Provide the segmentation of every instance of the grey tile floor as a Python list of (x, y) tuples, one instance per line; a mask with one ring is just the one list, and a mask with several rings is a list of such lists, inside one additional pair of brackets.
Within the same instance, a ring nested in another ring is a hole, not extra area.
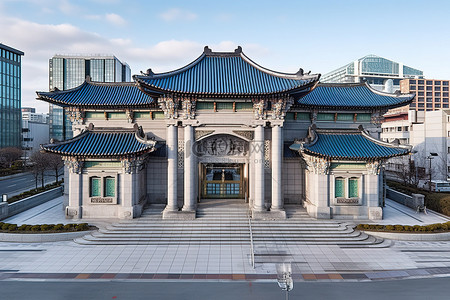
[[(71, 241), (36, 244), (14, 243), (0, 243), (0, 270), (16, 270), (20, 272), (53, 273), (177, 273), (196, 274), (276, 274), (276, 263), (291, 262), (294, 273), (314, 273), (357, 272), (410, 269), (430, 267), (450, 267), (450, 242), (397, 242), (390, 248), (341, 248), (335, 245), (297, 245), (255, 244), (255, 253), (273, 254), (273, 256), (256, 256), (256, 269), (250, 265), (250, 245), (168, 245), (92, 246), (80, 245)], [(67, 223), (71, 221), (64, 219), (62, 208), (62, 198), (58, 198), (42, 205), (6, 220), (8, 222), (21, 224), (58, 223)], [(417, 214), (413, 211), (388, 200), (384, 219), (380, 223), (424, 224), (449, 221), (448, 219), (434, 214)], [(98, 224), (103, 225), (117, 220), (99, 220)]]

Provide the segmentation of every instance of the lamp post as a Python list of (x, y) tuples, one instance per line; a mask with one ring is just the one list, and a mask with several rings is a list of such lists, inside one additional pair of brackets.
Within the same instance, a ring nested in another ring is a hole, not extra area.
[(434, 158), (432, 157), (438, 156), (438, 154), (433, 152), (430, 152), (429, 156), (427, 156), (427, 159), (429, 159), (429, 184), (428, 182), (429, 188), (430, 193), (431, 191), (431, 183), (432, 177), (431, 160)]

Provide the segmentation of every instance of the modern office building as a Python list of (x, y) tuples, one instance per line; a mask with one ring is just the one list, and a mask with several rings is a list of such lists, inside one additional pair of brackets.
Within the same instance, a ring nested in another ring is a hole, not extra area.
[(326, 83), (359, 83), (365, 81), (367, 81), (374, 89), (391, 93), (400, 90), (400, 80), (406, 78), (423, 78), (423, 71), (389, 60), (385, 58), (374, 55), (368, 55), (326, 74), (321, 77), (321, 82)]
[(21, 110), (22, 112), (22, 118), (23, 122), (25, 120), (33, 122), (42, 123), (48, 123), (48, 114), (40, 113), (36, 113), (36, 112), (35, 108), (24, 107), (23, 106)]
[(447, 180), (450, 176), (450, 109), (440, 109), (433, 111), (421, 111), (411, 110), (394, 114), (385, 115), (385, 119), (381, 126), (382, 128), (381, 139), (386, 142), (392, 143), (407, 144), (412, 146), (412, 155), (404, 157), (389, 159), (386, 165), (386, 175), (394, 179), (417, 184), (419, 180), (428, 180), (431, 176), (433, 180)]
[(24, 54), (23, 52), (0, 43), (0, 148), (9, 147), (21, 147), (21, 75), (21, 58)]
[[(77, 87), (85, 81), (86, 76), (90, 76), (93, 81), (102, 82), (127, 82), (131, 81), (131, 72), (130, 68), (127, 64), (122, 62), (114, 56), (110, 55), (56, 55), (49, 60), (49, 90), (67, 90)], [(71, 121), (67, 113), (62, 107), (57, 106), (50, 104), (49, 111), (50, 138), (61, 141), (72, 137), (72, 128)]]
[(416, 93), (416, 98), (410, 105), (410, 109), (421, 111), (429, 111), (445, 109), (449, 109), (449, 80), (423, 79), (405, 79), (400, 82), (400, 91), (403, 93)]
[(62, 155), (67, 167), (65, 193), (69, 196), (64, 210), (67, 218), (99, 218), (112, 217), (128, 219), (140, 216), (146, 204), (166, 205), (162, 217), (169, 219), (191, 219), (196, 217), (197, 204), (205, 199), (217, 199), (224, 206), (228, 201), (246, 203), (254, 219), (280, 219), (286, 217), (284, 204), (304, 204), (309, 215), (316, 218), (381, 219), (383, 215), (383, 197), (382, 164), (387, 158), (409, 154), (409, 147), (395, 146), (378, 140), (381, 115), (386, 109), (411, 104), (414, 94), (389, 94), (376, 91), (365, 83), (323, 84), (318, 83), (320, 74), (287, 74), (269, 70), (256, 64), (243, 53), (239, 46), (234, 52), (214, 52), (206, 46), (201, 56), (186, 66), (170, 72), (155, 74), (149, 69), (145, 75), (135, 75), (132, 83), (99, 83), (88, 80), (76, 88), (65, 91), (38, 92), (38, 99), (67, 108), (73, 120), (74, 138), (67, 141), (44, 145), (43, 150)]

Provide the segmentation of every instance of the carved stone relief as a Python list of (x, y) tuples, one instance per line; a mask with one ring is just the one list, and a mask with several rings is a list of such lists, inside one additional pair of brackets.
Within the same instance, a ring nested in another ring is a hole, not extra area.
[(233, 136), (227, 135), (215, 135), (197, 142), (194, 145), (194, 150), (196, 155), (201, 156), (246, 156), (248, 152), (248, 142)]
[(328, 174), (330, 164), (329, 162), (322, 158), (310, 156), (308, 155), (304, 155), (304, 159), (306, 163), (306, 168), (309, 172), (320, 175), (324, 175)]
[(76, 159), (72, 157), (65, 157), (64, 160), (64, 162), (70, 173), (79, 174), (81, 173), (83, 165), (83, 161), (79, 161)]
[(182, 101), (182, 110), (183, 118), (186, 119), (194, 119), (195, 117), (195, 111), (196, 101), (188, 98), (184, 98)]
[(380, 163), (376, 161), (377, 162), (370, 162), (366, 164), (366, 167), (369, 175), (379, 175), (381, 165)]
[(243, 137), (248, 140), (253, 140), (254, 138), (254, 131), (243, 131), (233, 130), (233, 134), (234, 133), (238, 135)]
[(177, 100), (172, 97), (163, 97), (158, 99), (158, 103), (163, 111), (166, 119), (177, 119), (178, 117), (178, 100)]

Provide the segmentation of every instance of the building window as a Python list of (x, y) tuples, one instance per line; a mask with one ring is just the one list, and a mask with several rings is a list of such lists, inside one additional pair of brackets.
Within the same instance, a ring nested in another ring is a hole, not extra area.
[(448, 97), (449, 95), (449, 93), (447, 92), (443, 92), (443, 97)]
[(433, 83), (433, 81), (429, 80), (427, 80), (426, 83), (428, 85), (432, 85)]
[(441, 105), (438, 103), (436, 105), (435, 103), (435, 108), (440, 108)]
[(338, 113), (337, 116), (337, 121), (343, 121), (352, 122), (354, 119), (354, 114), (344, 113)]
[(418, 86), (418, 90), (422, 90), (423, 91), (424, 90), (424, 86)]
[(444, 81), (441, 83), (445, 86), (448, 86), (449, 85), (449, 81)]
[(349, 178), (348, 182), (349, 198), (354, 198), (359, 196), (358, 189), (358, 178), (352, 177), (353, 178)]
[(431, 103), (427, 103), (426, 107), (428, 108), (432, 108), (433, 106), (433, 104)]
[(98, 177), (90, 177), (90, 197), (97, 197), (101, 196), (101, 179)]
[(424, 96), (424, 92), (418, 92), (418, 96)]
[(428, 86), (427, 85), (426, 90), (432, 91), (432, 86)]
[(411, 83), (409, 84), (416, 84), (416, 82), (417, 81), (413, 80), (408, 81)]
[(441, 85), (441, 81), (435, 81), (434, 84), (437, 85)]
[(253, 103), (247, 102), (236, 102), (236, 104), (235, 106), (237, 111), (252, 111), (253, 109)]
[(449, 87), (443, 87), (443, 91), (449, 91)]
[(104, 194), (105, 197), (115, 197), (115, 178), (113, 177), (105, 177)]
[(450, 147), (448, 147), (448, 153), (450, 153)]
[(435, 92), (435, 97), (440, 97), (441, 93), (439, 92)]
[(415, 90), (416, 88), (416, 86), (414, 85), (410, 85), (410, 90)]
[(435, 98), (435, 102), (440, 102), (442, 100), (439, 98)]
[(433, 92), (432, 94), (432, 92), (428, 92), (427, 91), (426, 96), (431, 97), (432, 97)]
[(418, 80), (418, 84), (424, 84), (424, 80)]
[(430, 97), (431, 98), (427, 98), (426, 101), (427, 102), (433, 102), (433, 99)]
[(443, 104), (443, 108), (449, 108), (449, 104)]
[(317, 116), (317, 121), (334, 121), (335, 119), (335, 114), (331, 113), (318, 113)]
[(344, 198), (345, 196), (345, 179), (341, 177), (337, 177), (335, 180), (335, 197), (338, 198)]
[(435, 86), (435, 90), (434, 88), (435, 91), (439, 91), (442, 89), (438, 86)]

